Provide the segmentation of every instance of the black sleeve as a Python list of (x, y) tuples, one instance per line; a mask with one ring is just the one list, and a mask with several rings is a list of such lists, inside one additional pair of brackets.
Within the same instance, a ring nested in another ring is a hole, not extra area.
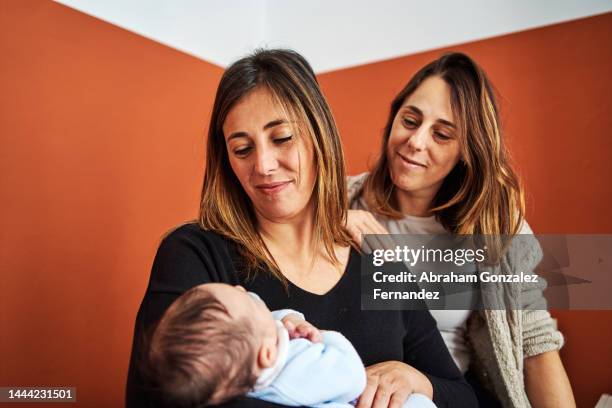
[(454, 362), (436, 326), (435, 321), (428, 310), (422, 311), (404, 311), (404, 321), (407, 331), (404, 341), (404, 362), (414, 367), (428, 377), (433, 387), (433, 401), (438, 408), (454, 407), (458, 408), (479, 407), (476, 397), (471, 387), (466, 381)]
[[(239, 283), (233, 268), (226, 241), (217, 235), (200, 230), (198, 226), (193, 224), (178, 228), (162, 241), (155, 257), (147, 290), (137, 313), (126, 390), (126, 408), (153, 407), (164, 407), (154, 390), (146, 386), (140, 367), (144, 352), (146, 335), (174, 300), (187, 290), (202, 283), (212, 282)], [(223, 405), (224, 408), (247, 407), (260, 408), (279, 407), (279, 405), (247, 398), (242, 398)]]

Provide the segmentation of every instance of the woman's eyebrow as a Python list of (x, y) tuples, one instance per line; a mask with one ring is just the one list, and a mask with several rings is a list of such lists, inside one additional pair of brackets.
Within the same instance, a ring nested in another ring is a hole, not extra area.
[(227, 139), (228, 142), (235, 138), (246, 137), (249, 135), (245, 132), (241, 131), (237, 132), (233, 132)]
[(403, 108), (406, 110), (408, 110), (413, 112), (419, 115), (423, 116), (423, 112), (417, 107), (413, 105), (408, 105)]
[[(412, 111), (418, 115), (419, 115), (423, 116), (423, 112), (417, 107), (413, 105), (409, 105), (404, 108), (404, 109)], [(457, 128), (455, 124), (450, 121), (443, 119), (437, 119), (436, 122), (438, 122), (442, 124), (452, 128), (455, 129)]]
[(279, 125), (287, 123), (287, 121), (283, 119), (275, 119), (275, 120), (268, 122), (265, 126), (264, 124), (263, 130), (266, 130)]
[[(282, 119), (276, 119), (269, 122), (265, 125), (263, 126), (263, 130), (266, 130), (274, 127), (280, 125), (285, 124), (288, 122), (286, 120)], [(235, 138), (246, 137), (248, 137), (248, 133), (243, 131), (237, 131), (239, 132), (234, 132), (227, 138), (227, 142)]]
[(453, 123), (449, 121), (443, 119), (439, 119), (436, 121), (444, 125), (445, 125), (454, 129), (456, 129), (456, 125)]

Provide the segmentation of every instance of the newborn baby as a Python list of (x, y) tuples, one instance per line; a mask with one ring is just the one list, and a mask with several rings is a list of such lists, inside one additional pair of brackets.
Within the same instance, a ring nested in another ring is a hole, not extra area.
[[(257, 295), (247, 292), (241, 287), (218, 283), (210, 283), (197, 286), (186, 292), (171, 305), (160, 320), (152, 335), (147, 362), (148, 375), (169, 402), (181, 406), (189, 406), (218, 404), (244, 394), (268, 401), (291, 406), (332, 407), (350, 407), (363, 391), (366, 384), (365, 370), (358, 354), (349, 341), (338, 332), (318, 330), (306, 321), (301, 313), (290, 310), (270, 311)], [(413, 393), (405, 403), (404, 408), (436, 408), (432, 401), (422, 395)]]

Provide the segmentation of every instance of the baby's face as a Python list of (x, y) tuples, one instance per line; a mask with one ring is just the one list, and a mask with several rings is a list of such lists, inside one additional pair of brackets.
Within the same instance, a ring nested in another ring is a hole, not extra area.
[(255, 328), (258, 344), (265, 338), (271, 339), (272, 338), (276, 339), (277, 333), (277, 328), (271, 313), (264, 302), (249, 295), (243, 287), (219, 283), (211, 283), (202, 285), (202, 289), (208, 291), (225, 306), (230, 316), (235, 319), (243, 318), (251, 322)]

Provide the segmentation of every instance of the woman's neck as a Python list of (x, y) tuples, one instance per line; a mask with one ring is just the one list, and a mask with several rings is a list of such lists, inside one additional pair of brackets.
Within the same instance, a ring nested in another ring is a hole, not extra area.
[(290, 220), (272, 220), (258, 217), (258, 231), (271, 255), (274, 259), (282, 274), (295, 285), (308, 292), (319, 294), (327, 293), (340, 279), (348, 262), (351, 247), (340, 247), (335, 244), (335, 257), (340, 262), (332, 261), (324, 247), (323, 243), (316, 239), (314, 215), (314, 208), (302, 216), (295, 217)]
[(297, 258), (303, 260), (313, 260), (313, 255), (319, 251), (314, 247), (315, 243), (314, 236), (314, 209), (310, 209), (290, 219), (280, 220), (272, 220), (258, 215), (258, 231), (269, 250), (272, 254), (285, 253), (290, 253)]
[(419, 217), (427, 217), (431, 215), (429, 211), (436, 193), (428, 192), (411, 192), (395, 188), (395, 195), (400, 211), (403, 215), (407, 215)]

